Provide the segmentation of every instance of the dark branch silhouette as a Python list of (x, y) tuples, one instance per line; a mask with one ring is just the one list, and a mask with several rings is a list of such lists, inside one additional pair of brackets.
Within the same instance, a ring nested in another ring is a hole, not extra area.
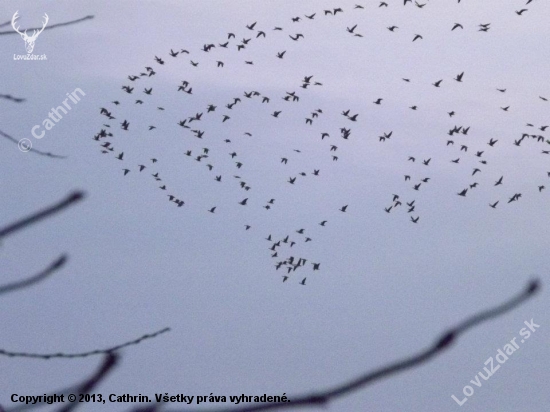
[[(93, 15), (89, 15), (79, 19), (61, 23), (59, 23), (45, 27), (44, 30), (48, 30), (59, 27), (64, 26), (75, 24), (86, 20), (93, 19), (94, 17)], [(4, 31), (0, 32), (0, 35), (2, 35), (19, 34), (13, 30), (8, 30), (10, 31)], [(40, 27), (33, 27), (35, 28), (20, 29), (20, 31), (31, 30), (39, 30), (42, 28)], [(1, 25), (0, 27), (11, 23), (11, 21)]]
[(45, 269), (41, 272), (36, 275), (24, 280), (11, 283), (5, 285), (0, 287), (0, 294), (8, 293), (24, 288), (28, 287), (43, 280), (48, 277), (56, 271), (60, 269), (66, 263), (67, 259), (67, 255), (64, 254), (57, 259)]
[[(90, 392), (106, 377), (109, 372), (116, 364), (118, 360), (118, 356), (113, 353), (107, 353), (102, 364), (98, 370), (95, 374), (78, 386), (78, 388), (76, 391), (77, 394), (86, 394)], [(79, 402), (69, 402), (63, 407), (58, 412), (69, 412), (74, 409), (79, 405)]]
[[(33, 148), (32, 147), (29, 151), (40, 155), (49, 157), (54, 158), (58, 158), (62, 159), (67, 157), (66, 156), (56, 155), (49, 152), (43, 152), (37, 149)], [(16, 139), (0, 130), (0, 136), (2, 136), (15, 143), (15, 144), (19, 144), (19, 143)]]
[[(102, 381), (118, 361), (118, 356), (115, 352), (132, 345), (136, 345), (145, 340), (154, 338), (161, 334), (168, 332), (171, 328), (165, 328), (156, 332), (144, 335), (138, 338), (109, 348), (77, 353), (65, 353), (41, 354), (22, 352), (14, 352), (0, 349), (0, 355), (11, 357), (20, 357), (46, 359), (57, 358), (80, 358), (95, 355), (105, 355), (103, 363), (95, 374), (81, 383), (54, 393), (58, 395), (71, 393), (77, 395), (90, 393)], [(0, 238), (4, 237), (52, 215), (66, 208), (84, 197), (84, 191), (75, 191), (58, 203), (10, 225), (0, 230)], [(67, 261), (67, 255), (62, 255), (48, 267), (38, 274), (22, 281), (14, 282), (0, 287), (0, 294), (7, 293), (28, 287), (43, 280), (62, 267)], [(69, 412), (81, 405), (79, 402), (68, 402), (59, 411)], [(9, 410), (25, 410), (43, 404), (44, 402), (18, 406)], [(7, 411), (0, 404), (0, 412)]]
[[(232, 407), (210, 410), (214, 412), (247, 412), (308, 407), (326, 406), (331, 400), (348, 395), (363, 388), (368, 385), (403, 371), (420, 365), (451, 346), (460, 335), (477, 325), (500, 316), (512, 310), (533, 296), (540, 288), (539, 280), (535, 279), (529, 282), (528, 287), (516, 296), (502, 304), (474, 315), (448, 330), (430, 347), (412, 356), (377, 369), (323, 391), (304, 395), (288, 396), (288, 402), (268, 403), (237, 408)], [(71, 353), (40, 354), (23, 352), (14, 352), (0, 349), (0, 355), (12, 357), (21, 357), (47, 359), (56, 358), (78, 358), (101, 354), (106, 355), (103, 364), (94, 375), (80, 384), (64, 390), (54, 392), (58, 394), (67, 393), (85, 394), (90, 392), (104, 379), (107, 374), (115, 365), (118, 357), (113, 353), (128, 346), (138, 344), (144, 340), (153, 338), (170, 330), (170, 328), (165, 328), (154, 333), (144, 335), (137, 339), (105, 349), (94, 350), (89, 352)], [(23, 219), (0, 230), (0, 239), (12, 233), (60, 211), (84, 197), (83, 192), (77, 191), (68, 196), (65, 200)], [(67, 256), (63, 255), (42, 272), (26, 280), (10, 284), (0, 287), (0, 294), (27, 287), (42, 280), (61, 267), (66, 261)], [(141, 406), (137, 405), (130, 411), (135, 412), (152, 412), (159, 411), (164, 404)], [(61, 406), (60, 412), (69, 412), (79, 406), (78, 401)], [(13, 411), (27, 409), (40, 405), (40, 403), (29, 405), (22, 405), (9, 410)]]
[[(116, 354), (111, 352), (106, 354), (101, 365), (94, 374), (80, 383), (64, 389), (53, 391), (45, 396), (58, 395), (64, 395), (73, 394), (77, 395), (81, 393), (88, 393), (96, 387), (101, 381), (105, 379), (107, 375), (111, 370), (119, 362), (119, 356)], [(38, 407), (45, 404), (45, 402), (38, 402), (34, 404), (20, 404), (14, 407), (4, 410), (0, 404), (0, 412), (5, 412), (9, 411), (12, 412), (21, 411)], [(78, 401), (68, 404), (68, 406), (75, 407), (82, 405)], [(72, 409), (61, 409), (64, 411), (69, 411)]]
[(11, 357), (20, 357), (44, 359), (59, 358), (81, 358), (96, 355), (111, 353), (131, 345), (136, 345), (145, 340), (154, 338), (159, 335), (172, 330), (168, 327), (165, 328), (153, 333), (144, 335), (139, 338), (109, 348), (77, 353), (64, 353), (42, 354), (19, 352), (13, 352), (2, 349), (0, 349), (0, 355), (3, 355)]
[(3, 228), (0, 228), (0, 239), (6, 236), (24, 228), (51, 215), (59, 212), (76, 202), (82, 200), (85, 195), (83, 191), (75, 191), (68, 196), (67, 198), (56, 204), (46, 208), (30, 216), (20, 220)]
[[(441, 337), (430, 347), (412, 356), (385, 366), (324, 391), (306, 395), (287, 396), (290, 402), (284, 403), (270, 403), (239, 408), (205, 409), (199, 411), (222, 412), (247, 412), (304, 407), (313, 407), (326, 406), (330, 401), (361, 389), (366, 386), (395, 374), (422, 364), (449, 347), (462, 334), (471, 328), (483, 322), (500, 316), (513, 309), (533, 296), (540, 288), (540, 282), (536, 279), (529, 282), (528, 287), (519, 294), (501, 305), (474, 315), (443, 333)], [(133, 408), (132, 412), (142, 412), (146, 411), (153, 412), (160, 409), (160, 405), (144, 408)], [(188, 408), (185, 412), (191, 412)]]
[(12, 96), (8, 94), (7, 95), (1, 94), (0, 95), (0, 99), (3, 99), (12, 101), (16, 103), (20, 103), (25, 101), (27, 99), (21, 98), (17, 98)]

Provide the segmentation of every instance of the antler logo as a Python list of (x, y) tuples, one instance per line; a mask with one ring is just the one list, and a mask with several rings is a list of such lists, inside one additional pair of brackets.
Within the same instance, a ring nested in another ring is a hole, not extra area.
[(26, 44), (25, 46), (28, 54), (32, 53), (34, 48), (36, 39), (45, 28), (49, 20), (48, 16), (45, 12), (44, 19), (45, 19), (43, 23), (42, 29), (38, 30), (33, 30), (33, 34), (31, 36), (27, 35), (27, 30), (23, 33), (20, 32), (18, 26), (17, 28), (15, 24), (17, 19), (19, 18), (18, 11), (16, 11), (12, 18), (12, 26), (15, 31), (21, 35)]

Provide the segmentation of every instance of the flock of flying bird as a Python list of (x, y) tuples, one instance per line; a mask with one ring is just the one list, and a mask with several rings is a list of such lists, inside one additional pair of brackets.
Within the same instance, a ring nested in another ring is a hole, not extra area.
[[(115, 137), (114, 128), (122, 131), (116, 133), (148, 133), (164, 126), (151, 124), (143, 130), (136, 130), (135, 122), (119, 117), (117, 106), (144, 105), (151, 106), (148, 101), (155, 93), (154, 76), (175, 59), (189, 60), (190, 69), (202, 67), (205, 63), (201, 57), (204, 53), (214, 53), (222, 49), (231, 49), (238, 54), (241, 50), (251, 47), (254, 42), (271, 37), (266, 29), (259, 29), (257, 21), (242, 27), (246, 34), (240, 42), (235, 33), (230, 33), (220, 42), (208, 43), (195, 52), (185, 49), (170, 49), (166, 56), (154, 56), (154, 62), (139, 73), (127, 76), (130, 83), (121, 86), (122, 96), (111, 102), (111, 108), (101, 107), (100, 114), (108, 118), (94, 138), (100, 146), (101, 154), (112, 155), (120, 164), (123, 177), (133, 172), (152, 177), (169, 202), (180, 208), (186, 204), (185, 200), (167, 185), (157, 169), (158, 159), (154, 157), (136, 164), (129, 164)], [(227, 181), (227, 170), (214, 164), (210, 159), (214, 148), (201, 143), (210, 136), (204, 126), (205, 120), (216, 121), (216, 128), (228, 122), (239, 108), (253, 101), (268, 108), (269, 115), (276, 121), (282, 121), (287, 111), (294, 113), (302, 93), (306, 93), (309, 89), (322, 87), (324, 83), (309, 73), (295, 84), (304, 91), (286, 91), (277, 96), (267, 95), (255, 90), (248, 90), (226, 102), (211, 103), (188, 116), (172, 120), (177, 127), (197, 142), (194, 147), (183, 151), (183, 155), (205, 166), (205, 171), (211, 172), (213, 181), (220, 183)], [(472, 169), (471, 181), (455, 193), (459, 196), (464, 197), (481, 185), (477, 178), (482, 175), (489, 162), (487, 157), (501, 139), (491, 138), (481, 147), (464, 141), (470, 130), (470, 125), (455, 125), (446, 132), (448, 136), (444, 144), (452, 154), (447, 162), (458, 165), (465, 158), (476, 158), (477, 166)], [(284, 271), (281, 281), (286, 282), (296, 270), (314, 272), (320, 270), (321, 263), (291, 253), (295, 245), (313, 242), (309, 229), (301, 228), (278, 239), (270, 234), (265, 239), (269, 244), (268, 249), (276, 270)], [(385, 213), (393, 213), (398, 210), (406, 212), (413, 224), (419, 223), (416, 198), (405, 200), (406, 196), (419, 193), (428, 185), (431, 178), (428, 173), (433, 162), (432, 158), (421, 158), (411, 155), (405, 160), (412, 170), (404, 176), (404, 182), (410, 186), (408, 194), (391, 194), (391, 204), (384, 207)], [(323, 131), (318, 138), (324, 145), (325, 139), (331, 142), (327, 147), (328, 155), (332, 162), (339, 161), (337, 138), (345, 145), (353, 133), (352, 126), (360, 120), (361, 114), (345, 107), (341, 113), (343, 124), (334, 131)], [(526, 131), (513, 142), (515, 146), (537, 143), (544, 146), (541, 154), (550, 155), (550, 141), (544, 135), (549, 125), (535, 125), (528, 122)], [(294, 31), (295, 23), (346, 14), (348, 10), (341, 7), (293, 17), (288, 21), (292, 29), (286, 41), (291, 42), (304, 41), (304, 33)], [(240, 175), (244, 162), (236, 150), (230, 148), (225, 158), (232, 162), (233, 177), (238, 183), (237, 187), (245, 192), (244, 197), (237, 203), (243, 207), (249, 205), (251, 184)], [(300, 171), (284, 180), (290, 185), (295, 185), (308, 176), (321, 177), (320, 167), (309, 171)], [(461, 71), (452, 79), (436, 79), (429, 87), (442, 88), (448, 82), (461, 83), (467, 79), (467, 73)], [(181, 84), (173, 85), (175, 94), (193, 95), (193, 86), (189, 80), (182, 80)], [(325, 109), (315, 108), (305, 117), (304, 126), (309, 127), (326, 113)], [(300, 148), (280, 157), (282, 167), (292, 161), (292, 157), (301, 154)], [(378, 137), (378, 142), (383, 143), (397, 138), (392, 130), (382, 132)], [(346, 27), (346, 32), (355, 37), (363, 37), (358, 30), (359, 23)], [(521, 193), (509, 193), (507, 203), (516, 202), (522, 197)], [(214, 70), (223, 69), (228, 62), (216, 57)], [(275, 206), (276, 199), (270, 197), (262, 207), (268, 211)], [(404, 6), (413, 5), (422, 10), (427, 4), (404, 0)], [(286, 59), (287, 49), (275, 53), (273, 59)], [(478, 24), (478, 31), (489, 32), (490, 23)], [(371, 103), (382, 107), (385, 98), (377, 96)], [(491, 185), (498, 186), (505, 185), (506, 177), (502, 176)], [(213, 214), (217, 213), (218, 205), (213, 205), (204, 211)], [(224, 147), (231, 147), (233, 141), (226, 137), (223, 141)], [(495, 210), (501, 199), (496, 199), (488, 205)], [(394, 33), (401, 29), (393, 24), (386, 29)], [(415, 33), (411, 42), (422, 40), (423, 35)], [(465, 29), (462, 24), (456, 23), (449, 30)], [(286, 32), (282, 26), (275, 26), (272, 32)], [(344, 214), (348, 208), (347, 203), (337, 210)], [(324, 227), (329, 221), (324, 218), (317, 226)], [(307, 272), (298, 283), (306, 285)], [(360, 10), (367, 7), (357, 4), (351, 9)], [(517, 15), (522, 16), (528, 9), (516, 10)], [(156, 106), (156, 111), (162, 112), (166, 110), (164, 106)], [(494, 93), (505, 93), (507, 89), (497, 88)], [(382, 1), (377, 7), (388, 7), (389, 3)], [(245, 65), (254, 65), (254, 60), (244, 60)], [(501, 106), (501, 110), (507, 113), (511, 106)], [(538, 185), (538, 191), (542, 192), (545, 188), (543, 183)], [(407, 107), (413, 111), (419, 110), (417, 105)], [(447, 113), (450, 120), (455, 114), (453, 110)], [(412, 178), (421, 171), (423, 178)], [(243, 136), (253, 137), (251, 133), (244, 131)], [(410, 83), (412, 79), (402, 78), (403, 82)], [(547, 102), (547, 97), (539, 96), (541, 101)], [(252, 225), (247, 223), (245, 230), (251, 229)]]

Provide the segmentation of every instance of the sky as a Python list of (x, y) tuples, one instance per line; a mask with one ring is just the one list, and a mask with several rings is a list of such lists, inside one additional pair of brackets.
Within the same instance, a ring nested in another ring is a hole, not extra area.
[[(546, 389), (550, 314), (547, 306), (550, 173), (550, 127), (550, 104), (549, 65), (549, 3), (541, 1), (427, 1), (423, 8), (391, 0), (382, 8), (377, 1), (173, 1), (22, 2), (2, 1), (0, 25), (18, 11), (20, 27), (38, 27), (45, 12), (51, 25), (94, 14), (94, 19), (40, 33), (32, 53), (48, 55), (44, 61), (14, 60), (14, 55), (25, 54), (24, 42), (18, 34), (0, 36), (0, 93), (27, 99), (21, 104), (0, 98), (1, 130), (17, 140), (27, 138), (35, 149), (67, 157), (60, 160), (22, 151), (8, 139), (0, 139), (0, 227), (61, 199), (75, 189), (85, 190), (87, 199), (59, 214), (1, 241), (2, 285), (37, 273), (64, 252), (70, 257), (66, 267), (44, 282), (0, 299), (3, 350), (38, 353), (79, 352), (110, 347), (167, 327), (172, 331), (121, 351), (121, 363), (94, 392), (104, 394), (263, 395), (292, 395), (325, 389), (430, 346), (443, 331), (476, 312), (497, 305), (522, 290), (531, 278), (541, 279), (542, 293), (512, 312), (468, 332), (452, 348), (434, 360), (330, 403), (328, 411), (470, 410), (543, 411), (550, 400)], [(101, 358), (44, 360), (1, 357), (0, 403), (9, 410), (11, 394), (39, 395), (70, 386), (94, 372)], [(532, 319), (539, 327), (481, 388), (471, 383), (489, 357), (494, 357)], [(30, 131), (77, 88), (85, 95), (39, 140)], [(288, 264), (277, 270), (275, 265), (291, 256), (308, 260), (283, 282)], [(82, 411), (125, 411), (129, 403), (81, 406)], [(461, 407), (451, 396), (463, 399), (466, 384), (476, 390)], [(282, 243), (273, 258), (272, 243), (287, 236), (297, 244)], [(181, 208), (169, 201), (168, 194), (186, 202)], [(93, 140), (102, 128), (114, 136)], [(176, 90), (186, 80), (193, 94)], [(337, 15), (324, 15), (324, 9), (343, 8)], [(454, 127), (469, 128), (467, 133), (448, 134)], [(295, 103), (283, 100), (290, 92), (300, 97)], [(194, 404), (197, 409), (231, 404)], [(310, 87), (302, 88), (304, 76), (312, 76)], [(342, 138), (340, 128), (352, 129), (348, 139)], [(170, 49), (190, 51), (171, 58)], [(237, 51), (237, 44), (251, 38), (245, 49)], [(101, 153), (106, 140), (115, 150)], [(216, 45), (208, 53), (201, 50), (206, 43)], [(358, 114), (355, 123), (341, 113)], [(171, 404), (168, 409), (186, 410), (184, 405)], [(481, 33), (479, 25), (488, 23), (491, 29)], [(115, 119), (99, 114), (105, 107)], [(208, 157), (195, 160), (207, 147)], [(205, 131), (201, 140), (191, 130)], [(177, 126), (185, 118), (190, 129)], [(462, 83), (453, 79), (464, 71)], [(145, 76), (148, 66), (157, 74)], [(241, 98), (231, 110), (225, 106)], [(465, 198), (456, 194), (468, 187)], [(288, 36), (305, 35), (296, 42)], [(135, 87), (131, 95), (122, 86)]]

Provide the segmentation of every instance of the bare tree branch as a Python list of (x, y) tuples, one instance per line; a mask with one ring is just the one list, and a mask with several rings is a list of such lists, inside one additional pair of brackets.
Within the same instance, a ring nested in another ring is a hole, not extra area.
[(20, 103), (25, 101), (27, 99), (21, 98), (17, 98), (12, 96), (8, 94), (6, 95), (0, 94), (0, 99), (4, 99), (12, 101), (16, 103)]
[(45, 269), (41, 272), (36, 275), (24, 280), (11, 283), (5, 285), (0, 287), (0, 294), (8, 293), (23, 288), (30, 286), (43, 280), (49, 276), (62, 267), (66, 263), (67, 259), (67, 255), (64, 254), (57, 259)]
[(109, 348), (77, 353), (64, 353), (42, 354), (19, 352), (13, 352), (2, 349), (0, 349), (0, 355), (3, 355), (11, 357), (20, 357), (44, 359), (59, 358), (81, 358), (96, 355), (112, 353), (128, 346), (136, 345), (145, 340), (154, 338), (159, 335), (172, 330), (168, 327), (165, 328), (153, 333), (144, 335), (139, 338)]
[[(303, 407), (313, 407), (326, 406), (330, 401), (349, 394), (375, 382), (379, 381), (392, 375), (422, 364), (449, 347), (458, 337), (469, 329), (483, 322), (500, 316), (516, 307), (533, 296), (540, 288), (540, 282), (536, 279), (530, 282), (525, 290), (505, 303), (488, 310), (476, 314), (443, 333), (441, 337), (430, 347), (417, 354), (367, 373), (349, 381), (323, 391), (306, 395), (287, 396), (290, 402), (284, 403), (267, 403), (239, 408), (229, 408), (205, 410), (200, 408), (200, 412), (250, 412)], [(141, 409), (139, 407), (131, 410), (133, 412), (144, 411), (154, 411), (160, 409), (156, 407)]]
[[(93, 19), (94, 17), (93, 15), (89, 15), (79, 19), (47, 26), (44, 30), (47, 30), (59, 27), (64, 26), (75, 24), (86, 20)], [(8, 30), (10, 31), (6, 31), (0, 32), (0, 35), (2, 35), (19, 34), (13, 30)], [(42, 28), (40, 27), (36, 27), (34, 28), (20, 29), (20, 31), (31, 30), (39, 30)], [(6, 25), (6, 23), (2, 24), (0, 27)], [(7, 24), (11, 23), (11, 21), (7, 23)]]
[[(118, 360), (118, 356), (113, 353), (108, 352), (105, 357), (103, 363), (95, 374), (85, 381), (79, 386), (77, 390), (77, 394), (85, 394), (91, 392), (106, 376), (109, 372), (116, 364)], [(69, 412), (79, 406), (79, 402), (70, 402), (62, 407), (58, 412)]]
[[(47, 396), (56, 395), (81, 394), (88, 393), (102, 381), (116, 364), (119, 360), (119, 356), (117, 354), (110, 352), (111, 353), (106, 353), (102, 363), (96, 372), (90, 377), (80, 383), (64, 389), (55, 391), (45, 395)], [(8, 409), (2, 409), (0, 405), (0, 412), (12, 412), (21, 411), (38, 407), (45, 404), (45, 402), (38, 402), (34, 404), (24, 404), (24, 403)], [(77, 401), (69, 404), (75, 407), (82, 404)], [(69, 411), (72, 409), (61, 409), (64, 411)]]
[[(56, 155), (49, 152), (43, 152), (37, 149), (32, 148), (28, 151), (41, 155), (54, 158), (58, 158), (63, 159), (61, 158), (66, 158), (66, 156)], [(2, 136), (15, 143), (15, 144), (19, 144), (19, 143), (16, 139), (0, 130), (0, 136)]]
[[(47, 394), (45, 396), (76, 394), (92, 385), (96, 386), (99, 383), (105, 378), (107, 374), (116, 364), (119, 360), (119, 356), (114, 353), (106, 353), (102, 364), (96, 373), (89, 378), (80, 383), (64, 389), (54, 391)], [(16, 412), (30, 409), (44, 405), (45, 402), (38, 402), (34, 404), (20, 404), (8, 409), (1, 409), (0, 405), (0, 412)]]
[(28, 226), (51, 215), (59, 212), (76, 202), (82, 200), (85, 195), (85, 193), (81, 191), (76, 191), (72, 193), (65, 199), (58, 203), (28, 217), (22, 219), (4, 228), (0, 228), (0, 240), (4, 237)]

